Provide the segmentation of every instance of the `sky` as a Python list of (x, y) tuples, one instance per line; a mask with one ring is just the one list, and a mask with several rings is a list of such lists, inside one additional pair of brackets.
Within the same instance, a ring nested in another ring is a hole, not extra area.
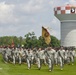
[(5, 36), (18, 36), (18, 37), (20, 36), (25, 37), (23, 36), (29, 32), (35, 32), (35, 34), (37, 37), (41, 36), (42, 32), (42, 26), (47, 27), (45, 28), (49, 28), (48, 30), (50, 34), (51, 35), (52, 35), (58, 38), (59, 40), (60, 38), (60, 22), (54, 15), (54, 7), (61, 6), (68, 4), (76, 4), (76, 0), (0, 0), (0, 37)]

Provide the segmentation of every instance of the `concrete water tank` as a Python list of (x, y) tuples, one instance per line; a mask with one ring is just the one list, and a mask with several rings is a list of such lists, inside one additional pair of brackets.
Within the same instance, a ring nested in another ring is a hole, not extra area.
[(61, 46), (69, 47), (70, 46), (75, 46), (76, 48), (76, 6), (74, 5), (66, 4), (68, 5), (63, 6), (59, 6), (54, 8), (54, 15), (60, 20), (61, 26), (60, 24), (61, 28), (60, 26), (61, 30)]

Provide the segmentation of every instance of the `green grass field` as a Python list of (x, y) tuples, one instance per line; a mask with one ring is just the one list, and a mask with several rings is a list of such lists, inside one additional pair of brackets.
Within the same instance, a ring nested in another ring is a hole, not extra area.
[(61, 71), (59, 66), (54, 66), (54, 70), (51, 72), (48, 71), (48, 66), (45, 66), (43, 65), (41, 70), (38, 70), (36, 65), (32, 65), (32, 67), (29, 71), (27, 68), (27, 64), (18, 65), (20, 64), (18, 64), (14, 65), (10, 63), (5, 64), (2, 60), (1, 54), (0, 57), (0, 75), (76, 75), (76, 60), (73, 66), (71, 65), (66, 65), (65, 64), (64, 69), (65, 70)]

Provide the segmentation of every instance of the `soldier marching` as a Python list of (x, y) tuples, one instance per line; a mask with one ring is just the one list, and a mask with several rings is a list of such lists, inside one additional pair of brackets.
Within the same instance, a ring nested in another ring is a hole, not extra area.
[(35, 48), (31, 49), (27, 48), (29, 49), (19, 48), (12, 48), (6, 47), (8, 48), (0, 48), (0, 52), (2, 53), (3, 59), (5, 63), (9, 63), (10, 62), (14, 64), (15, 65), (17, 63), (21, 65), (23, 63), (27, 63), (27, 68), (30, 69), (31, 69), (32, 65), (31, 64), (35, 65), (33, 64), (37, 65), (38, 69), (40, 70), (42, 68), (43, 64), (48, 65), (49, 72), (50, 71), (52, 71), (54, 67), (54, 65), (60, 65), (60, 70), (63, 70), (65, 64), (70, 64), (74, 65), (75, 57), (76, 57), (76, 53), (75, 48), (71, 47), (66, 47), (54, 48), (50, 47), (44, 48)]

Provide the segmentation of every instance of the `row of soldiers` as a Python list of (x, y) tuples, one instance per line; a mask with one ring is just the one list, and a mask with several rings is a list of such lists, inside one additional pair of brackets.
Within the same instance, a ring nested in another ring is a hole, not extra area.
[(38, 48), (31, 49), (27, 48), (29, 49), (19, 48), (0, 48), (0, 50), (1, 52), (5, 63), (10, 62), (10, 61), (14, 64), (16, 64), (17, 61), (21, 66), (22, 62), (23, 62), (27, 63), (28, 67), (29, 70), (31, 68), (31, 64), (37, 64), (38, 69), (40, 70), (42, 66), (43, 63), (47, 65), (48, 65), (49, 69), (49, 71), (52, 71), (53, 70), (53, 66), (54, 64), (58, 65), (59, 64), (60, 65), (60, 69), (63, 70), (63, 68), (64, 64), (68, 64), (72, 63), (72, 66), (74, 64), (75, 56), (76, 53), (75, 52), (74, 48), (66, 48), (68, 47), (64, 48), (63, 47), (57, 48), (48, 47), (44, 49), (42, 48), (40, 48), (36, 49)]

